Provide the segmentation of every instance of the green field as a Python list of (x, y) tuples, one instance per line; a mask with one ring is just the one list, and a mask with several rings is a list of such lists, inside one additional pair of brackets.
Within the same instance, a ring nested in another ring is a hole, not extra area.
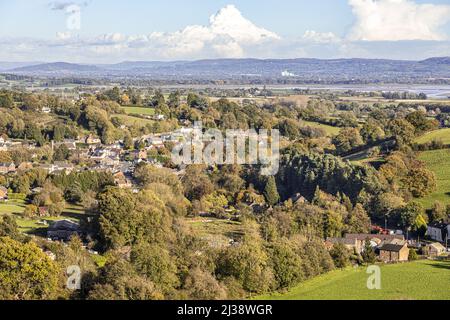
[(436, 175), (437, 179), (437, 190), (433, 193), (425, 198), (418, 200), (427, 208), (431, 208), (435, 201), (440, 201), (446, 204), (450, 204), (450, 149), (445, 149), (443, 150), (438, 150), (422, 152), (419, 155), (419, 160), (424, 161), (429, 169), (433, 171)]
[(305, 282), (286, 293), (263, 296), (256, 298), (262, 300), (435, 300), (450, 300), (450, 291), (449, 287), (450, 279), (450, 261), (440, 262), (426, 260), (415, 262), (381, 266), (381, 290), (369, 290), (367, 287), (367, 280), (370, 275), (366, 273), (366, 268), (362, 267), (351, 269), (334, 271)]
[(49, 224), (53, 221), (68, 219), (73, 221), (78, 222), (85, 216), (85, 213), (81, 207), (76, 206), (72, 205), (68, 205), (63, 212), (61, 216), (57, 217), (48, 217), (32, 219), (27, 219), (20, 216), (25, 211), (25, 204), (23, 200), (10, 200), (9, 202), (0, 202), (0, 216), (7, 214), (14, 215), (16, 218), (17, 223), (20, 231), (27, 234), (44, 235), (47, 228), (47, 226), (39, 222), (45, 220)]
[(198, 235), (209, 242), (219, 246), (223, 245), (225, 246), (229, 244), (229, 239), (236, 239), (242, 237), (243, 233), (241, 223), (224, 219), (208, 218), (187, 218), (186, 221)]
[(147, 115), (153, 115), (155, 114), (155, 110), (152, 108), (147, 107), (131, 106), (122, 107), (122, 109), (128, 114)]
[(435, 141), (440, 141), (444, 144), (450, 144), (450, 128), (445, 128), (447, 129), (442, 129), (430, 132), (418, 138), (415, 142), (419, 144), (423, 144), (431, 142), (437, 140)]
[(301, 120), (303, 121), (300, 122), (306, 126), (310, 126), (311, 127), (324, 129), (329, 136), (333, 136), (338, 135), (341, 129), (341, 128), (318, 123), (317, 122), (305, 121)]

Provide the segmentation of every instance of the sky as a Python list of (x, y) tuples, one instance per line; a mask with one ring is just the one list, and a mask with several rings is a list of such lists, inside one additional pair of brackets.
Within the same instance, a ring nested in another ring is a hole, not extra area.
[(381, 58), (418, 60), (436, 56), (450, 56), (450, 0), (192, 0), (56, 0), (0, 0), (0, 61), (38, 61), (47, 62), (62, 61), (78, 63), (110, 63), (135, 60), (188, 60), (222, 58)]

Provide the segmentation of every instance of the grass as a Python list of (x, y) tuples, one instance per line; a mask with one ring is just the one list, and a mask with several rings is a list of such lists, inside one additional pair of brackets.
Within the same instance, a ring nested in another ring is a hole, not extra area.
[(228, 245), (229, 243), (229, 239), (235, 239), (239, 238), (243, 235), (243, 231), (239, 222), (236, 222), (222, 219), (208, 218), (189, 218), (185, 220), (188, 221), (187, 222), (199, 236), (206, 240), (214, 246), (219, 245), (217, 246)]
[(440, 201), (445, 204), (450, 204), (450, 149), (446, 149), (442, 150), (437, 150), (422, 152), (419, 155), (419, 159), (425, 162), (428, 169), (432, 170), (436, 174), (437, 180), (437, 190), (430, 195), (424, 198), (419, 200), (426, 208), (430, 209), (433, 205), (435, 201)]
[(446, 128), (444, 129), (436, 130), (428, 133), (418, 138), (417, 138), (415, 142), (419, 144), (423, 144), (431, 142), (437, 140), (435, 141), (440, 141), (444, 144), (450, 144), (450, 128)]
[(367, 287), (367, 280), (370, 275), (366, 273), (367, 268), (361, 267), (334, 271), (305, 282), (286, 293), (282, 294), (276, 294), (257, 297), (260, 300), (435, 300), (450, 300), (450, 291), (448, 285), (450, 282), (450, 261), (441, 262), (424, 260), (403, 264), (385, 265), (381, 266), (381, 290), (369, 290)]
[(154, 124), (154, 121), (152, 120), (135, 117), (131, 115), (126, 115), (116, 114), (112, 117), (116, 117), (122, 120), (126, 126), (131, 126), (144, 127), (149, 124), (151, 125)]
[(303, 124), (306, 126), (308, 126), (316, 128), (320, 128), (326, 131), (327, 135), (332, 136), (338, 135), (341, 129), (341, 128), (331, 126), (315, 122), (307, 121), (302, 121), (302, 125)]
[(128, 114), (147, 115), (153, 115), (155, 114), (155, 110), (153, 108), (136, 106), (126, 106), (121, 108)]
[(48, 226), (41, 223), (42, 221), (46, 221), (49, 224), (54, 221), (56, 221), (64, 219), (68, 219), (76, 222), (80, 222), (85, 215), (84, 211), (81, 207), (73, 205), (68, 204), (63, 212), (61, 216), (55, 217), (47, 217), (31, 219), (24, 218), (20, 215), (25, 211), (25, 202), (22, 200), (10, 200), (9, 202), (0, 202), (0, 216), (7, 214), (15, 216), (19, 229), (19, 231), (27, 234), (31, 234), (44, 236)]

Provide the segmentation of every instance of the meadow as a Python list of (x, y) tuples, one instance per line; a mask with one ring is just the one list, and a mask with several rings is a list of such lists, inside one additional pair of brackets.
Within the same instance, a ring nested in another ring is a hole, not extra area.
[(128, 114), (146, 115), (150, 115), (150, 116), (155, 114), (155, 110), (153, 108), (138, 106), (126, 106), (121, 108)]
[[(4, 215), (14, 215), (20, 232), (36, 235), (45, 236), (48, 226), (51, 222), (60, 220), (67, 219), (77, 222), (80, 222), (85, 216), (85, 212), (81, 207), (73, 205), (67, 205), (60, 217), (49, 217), (29, 219), (22, 216), (25, 209), (25, 202), (22, 200), (15, 199), (7, 202), (0, 202), (0, 217)], [(47, 225), (42, 223), (43, 221), (47, 221)]]
[(322, 124), (316, 122), (306, 121), (301, 121), (301, 124), (305, 126), (309, 126), (315, 128), (319, 128), (324, 129), (328, 136), (333, 136), (338, 135), (341, 129), (341, 128), (328, 125)]
[(450, 144), (450, 128), (446, 128), (444, 129), (436, 130), (428, 133), (418, 138), (415, 142), (419, 144), (423, 144), (428, 143), (434, 141), (440, 141), (444, 144)]
[(370, 275), (366, 273), (366, 267), (351, 268), (343, 270), (337, 270), (305, 282), (286, 293), (261, 296), (256, 298), (259, 300), (435, 300), (450, 300), (450, 291), (448, 285), (450, 282), (450, 261), (436, 261), (424, 260), (420, 261), (401, 264), (385, 265), (381, 266), (381, 290), (369, 290), (367, 287), (367, 280)]
[(424, 198), (419, 200), (426, 208), (431, 208), (435, 201), (440, 201), (446, 204), (450, 205), (450, 149), (444, 149), (442, 150), (437, 150), (422, 152), (419, 155), (419, 160), (424, 161), (429, 169), (433, 171), (436, 175), (437, 181), (437, 189), (435, 192)]

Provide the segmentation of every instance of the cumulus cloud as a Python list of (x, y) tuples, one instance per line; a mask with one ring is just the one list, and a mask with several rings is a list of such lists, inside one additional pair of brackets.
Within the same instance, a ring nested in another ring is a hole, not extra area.
[(146, 38), (150, 44), (168, 51), (168, 54), (172, 57), (187, 55), (198, 54), (203, 51), (208, 53), (219, 54), (225, 57), (240, 57), (244, 55), (246, 46), (260, 45), (271, 41), (280, 40), (280, 38), (277, 34), (256, 25), (244, 17), (238, 9), (233, 5), (228, 5), (210, 17), (210, 24), (206, 26), (195, 25), (189, 26), (180, 31), (169, 33), (155, 32), (146, 37), (141, 36), (139, 40), (144, 45)]
[(410, 0), (348, 0), (356, 19), (349, 36), (349, 40), (378, 41), (426, 40), (445, 40), (446, 36), (438, 29), (450, 21), (450, 5), (418, 4)]
[(65, 11), (72, 6), (77, 5), (75, 6), (83, 7), (87, 7), (90, 3), (92, 1), (77, 2), (57, 1), (51, 1), (53, 2), (49, 2), (48, 6), (49, 6), (51, 10), (58, 11)]

